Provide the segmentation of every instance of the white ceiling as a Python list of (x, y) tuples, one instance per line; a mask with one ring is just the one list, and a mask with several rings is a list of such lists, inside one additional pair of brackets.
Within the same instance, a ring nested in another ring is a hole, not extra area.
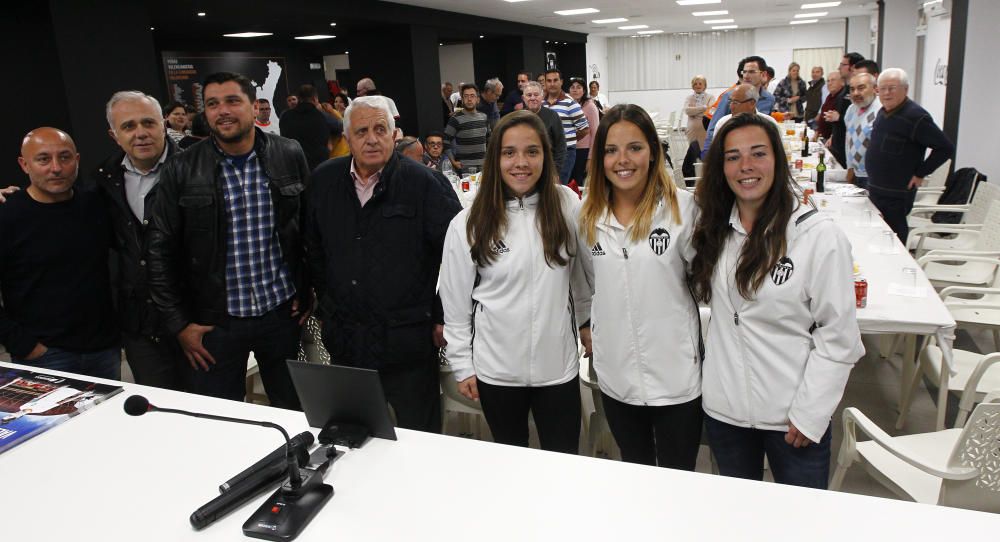
[[(712, 25), (704, 24), (703, 20), (733, 18), (740, 28), (788, 25), (802, 4), (819, 2), (824, 0), (724, 0), (719, 4), (680, 6), (673, 0), (530, 0), (513, 3), (502, 0), (391, 0), (398, 3), (530, 24), (589, 34), (612, 36), (632, 35), (636, 30), (618, 30), (618, 26), (645, 24), (649, 26), (648, 30), (663, 30), (667, 32), (684, 32), (710, 30)], [(872, 13), (876, 9), (874, 1), (843, 1), (839, 7), (808, 11), (827, 11), (828, 15), (819, 22)], [(601, 12), (583, 15), (565, 16), (556, 15), (553, 11), (578, 8), (595, 8)], [(696, 11), (711, 11), (728, 10), (730, 14), (723, 16), (696, 17), (691, 14)], [(605, 24), (595, 24), (590, 21), (620, 17), (629, 18), (628, 22)]]

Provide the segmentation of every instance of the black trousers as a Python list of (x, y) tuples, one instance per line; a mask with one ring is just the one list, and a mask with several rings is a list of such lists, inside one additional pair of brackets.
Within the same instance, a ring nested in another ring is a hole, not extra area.
[(587, 173), (588, 157), (590, 152), (590, 148), (582, 149), (577, 147), (576, 152), (576, 157), (572, 173), (570, 178), (576, 181), (577, 187), (583, 187), (585, 184)]
[(176, 339), (164, 337), (155, 337), (128, 332), (122, 332), (122, 339), (127, 361), (137, 384), (152, 386), (179, 391), (183, 391), (183, 372), (188, 363)]
[(909, 231), (907, 217), (912, 210), (916, 195), (916, 190), (892, 190), (873, 185), (869, 177), (869, 183), (867, 188), (869, 192), (869, 199), (882, 214), (885, 221), (896, 234), (905, 247)]
[(700, 444), (703, 416), (700, 397), (686, 403), (663, 406), (650, 406), (632, 405), (615, 400), (602, 392), (602, 400), (608, 424), (621, 452), (623, 460), (627, 462), (694, 471)]
[(491, 385), (482, 381), (477, 383), (482, 408), (495, 442), (505, 444), (527, 447), (529, 439), (528, 420), (529, 410), (533, 416), (539, 437), (541, 449), (572, 454), (578, 454), (581, 422), (581, 402), (578, 376), (568, 382), (550, 386), (532, 387)]
[(289, 373), (287, 361), (297, 359), (302, 328), (298, 324), (298, 317), (291, 317), (290, 301), (261, 316), (244, 318), (231, 317), (225, 327), (217, 326), (203, 337), (203, 345), (217, 362), (206, 371), (191, 368), (189, 363), (185, 371), (186, 387), (190, 392), (239, 401), (245, 399), (247, 362), (251, 351), (255, 355), (264, 387), (271, 405), (280, 408), (300, 410), (301, 406)]
[(689, 145), (682, 163), (682, 173), (685, 178), (696, 176), (695, 164), (700, 157), (701, 147), (697, 141), (691, 141)]
[(435, 433), (441, 433), (442, 423), (439, 372), (437, 358), (419, 364), (379, 369), (379, 374), (386, 400), (392, 407), (396, 417), (397, 427)]

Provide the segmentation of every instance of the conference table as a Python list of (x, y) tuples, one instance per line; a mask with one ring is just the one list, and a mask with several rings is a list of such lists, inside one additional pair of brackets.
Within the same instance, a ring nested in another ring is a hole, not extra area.
[[(298, 539), (303, 541), (492, 540), (825, 540), (841, 542), (857, 538), (891, 540), (973, 539), (1000, 530), (999, 515), (828, 491), (822, 491), (561, 454), (399, 429), (397, 441), (375, 439), (341, 457), (325, 475), (336, 493)], [(275, 422), (295, 434), (308, 428), (303, 413), (122, 383), (125, 392), (0, 455), (2, 530), (4, 540), (160, 541), (239, 540), (242, 524), (270, 492), (265, 493), (203, 531), (194, 531), (187, 520), (192, 511), (217, 495), (217, 485), (277, 447), (282, 439), (274, 430), (153, 412), (141, 417), (126, 416), (121, 407), (128, 396), (140, 393), (156, 405)]]

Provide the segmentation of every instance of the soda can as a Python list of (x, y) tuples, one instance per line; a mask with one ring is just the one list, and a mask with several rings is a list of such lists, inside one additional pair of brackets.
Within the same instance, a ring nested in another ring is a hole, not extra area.
[(468, 192), (470, 189), (470, 184), (468, 178), (464, 178), (461, 182), (461, 187), (463, 192)]
[(855, 280), (856, 308), (865, 308), (867, 304), (868, 282), (863, 278), (859, 278)]
[(799, 170), (803, 169), (803, 160), (801, 159), (796, 159), (795, 162), (795, 169), (797, 169)]
[(809, 203), (809, 199), (812, 195), (814, 193), (814, 189), (808, 188), (803, 191), (803, 204), (806, 205)]

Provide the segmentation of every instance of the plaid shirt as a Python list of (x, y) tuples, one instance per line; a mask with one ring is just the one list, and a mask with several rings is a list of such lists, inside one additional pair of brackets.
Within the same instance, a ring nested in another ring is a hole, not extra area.
[(244, 161), (227, 156), (222, 163), (223, 191), (226, 204), (227, 233), (226, 276), (227, 306), (229, 314), (236, 317), (251, 317), (263, 315), (291, 298), (296, 292), (290, 279), (287, 265), (283, 260), (275, 228), (275, 219), (268, 179), (261, 168), (255, 150)]

